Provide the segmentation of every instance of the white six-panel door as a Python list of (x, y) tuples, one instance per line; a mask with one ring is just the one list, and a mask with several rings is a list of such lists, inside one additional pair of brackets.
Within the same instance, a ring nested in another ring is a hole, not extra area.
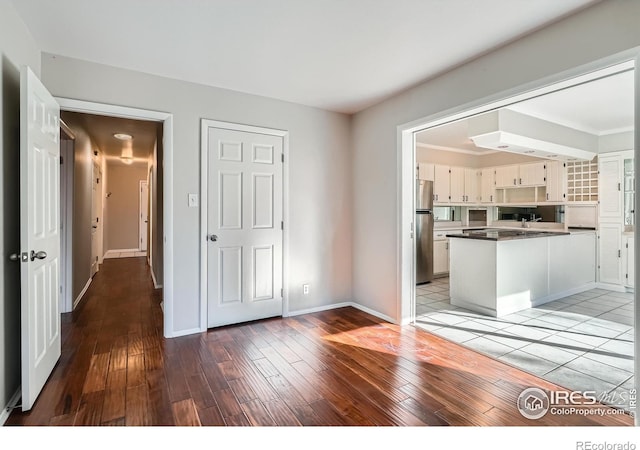
[(59, 190), (60, 154), (59, 143), (59, 105), (28, 67), (21, 70), (21, 154), (20, 158), (21, 236), (21, 252), (19, 256), (21, 267), (22, 410), (30, 410), (61, 354), (61, 343), (59, 301), (59, 259), (60, 249)]
[(213, 327), (282, 315), (283, 233), (281, 226), (283, 214), (282, 165), (283, 137), (279, 136), (211, 127), (207, 127), (204, 134), (207, 155), (206, 230), (206, 262), (207, 266), (206, 289), (208, 312), (208, 326)]

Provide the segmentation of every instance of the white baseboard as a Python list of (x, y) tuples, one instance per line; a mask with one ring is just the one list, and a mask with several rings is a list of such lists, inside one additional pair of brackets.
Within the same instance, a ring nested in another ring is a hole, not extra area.
[(17, 404), (21, 396), (21, 388), (20, 386), (10, 399), (8, 403), (0, 412), (0, 426), (4, 425), (9, 417), (12, 410)]
[(290, 317), (313, 313), (325, 311), (346, 307), (352, 307), (360, 310), (374, 316), (391, 323), (395, 324), (397, 322), (388, 316), (371, 309), (363, 306), (354, 302), (343, 302), (339, 303), (312, 308), (301, 310), (293, 311), (289, 311), (286, 316)]
[(92, 281), (92, 278), (89, 278), (89, 279), (84, 287), (73, 303), (73, 308), (74, 310), (84, 295), (87, 291)]
[(627, 292), (627, 289), (622, 285), (618, 285), (606, 283), (599, 282), (594, 286), (597, 288), (617, 292)]
[(172, 332), (169, 336), (165, 336), (168, 338), (172, 338), (201, 333), (208, 331), (205, 329), (203, 330), (199, 328), (194, 328), (190, 329), (182, 330)]
[(123, 254), (140, 253), (141, 253), (141, 250), (137, 249), (111, 249), (106, 252), (104, 256), (104, 259), (114, 259), (118, 258), (131, 257), (131, 255), (127, 256), (122, 256)]
[(159, 289), (163, 287), (162, 284), (158, 284), (157, 280), (156, 279), (155, 274), (152, 267), (150, 271), (151, 273), (151, 274), (155, 289)]

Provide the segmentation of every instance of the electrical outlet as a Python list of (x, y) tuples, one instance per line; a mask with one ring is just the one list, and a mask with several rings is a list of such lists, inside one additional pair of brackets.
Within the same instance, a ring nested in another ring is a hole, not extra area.
[(309, 294), (309, 284), (304, 284), (303, 287), (303, 294), (305, 295)]

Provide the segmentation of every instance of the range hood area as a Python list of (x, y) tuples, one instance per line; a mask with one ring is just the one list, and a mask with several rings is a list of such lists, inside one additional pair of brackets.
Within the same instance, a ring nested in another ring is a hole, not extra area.
[(468, 125), (469, 137), (477, 147), (500, 151), (504, 151), (537, 157), (561, 160), (591, 160), (598, 154), (599, 142), (599, 136), (514, 111), (507, 108), (503, 108), (469, 118)]

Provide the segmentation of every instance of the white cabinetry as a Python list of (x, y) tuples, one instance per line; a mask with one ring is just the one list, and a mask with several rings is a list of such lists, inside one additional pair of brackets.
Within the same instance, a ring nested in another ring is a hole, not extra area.
[(508, 166), (499, 166), (495, 168), (495, 187), (500, 188), (517, 187), (518, 183), (519, 175), (518, 165), (510, 165)]
[(418, 178), (421, 180), (430, 181), (434, 181), (434, 171), (435, 167), (434, 164), (428, 163), (418, 163)]
[(598, 158), (596, 157), (590, 161), (569, 161), (565, 163), (567, 170), (567, 200), (570, 202), (595, 202), (599, 200), (598, 177)]
[(623, 170), (623, 159), (619, 153), (601, 155), (599, 159), (599, 179), (600, 201), (599, 213), (601, 220), (612, 221), (620, 221), (622, 224), (623, 210), (623, 198), (622, 194)]
[[(598, 166), (599, 170), (598, 179), (599, 201), (598, 207), (599, 215), (599, 279), (600, 283), (615, 285), (619, 288), (630, 288), (634, 286), (633, 267), (633, 240), (631, 236), (622, 236), (625, 230), (624, 173), (625, 160), (632, 160), (634, 151), (623, 151), (601, 154), (598, 159)], [(626, 248), (630, 237), (631, 239), (630, 249)]]
[(449, 269), (449, 245), (448, 240), (440, 240), (434, 241), (434, 250), (433, 267), (434, 275), (440, 275), (448, 273)]
[(480, 172), (480, 196), (479, 201), (482, 203), (495, 203), (495, 168), (483, 168)]
[(599, 258), (598, 264), (599, 272), (599, 281), (606, 284), (621, 285), (623, 280), (622, 273), (622, 225), (618, 223), (600, 223), (599, 232), (599, 246), (598, 250)]
[(562, 202), (566, 200), (567, 176), (566, 166), (565, 163), (558, 161), (548, 161), (546, 164), (546, 201), (555, 202)]
[(470, 203), (477, 203), (479, 200), (479, 173), (477, 169), (469, 168), (464, 168), (464, 180), (465, 202)]
[(433, 188), (434, 202), (439, 203), (449, 203), (450, 199), (450, 170), (449, 166), (439, 165), (434, 165), (434, 184)]
[(624, 245), (623, 253), (624, 253), (623, 263), (624, 281), (625, 286), (632, 288), (634, 288), (635, 282), (634, 272), (635, 268), (634, 253), (635, 255), (634, 246), (634, 236), (624, 236), (623, 240), (625, 244)]
[(459, 203), (464, 202), (466, 198), (465, 187), (465, 169), (461, 167), (450, 167), (450, 201), (454, 203)]
[(449, 271), (449, 242), (446, 234), (452, 233), (452, 231), (442, 231), (434, 230), (434, 243), (433, 247), (434, 251), (433, 260), (433, 271), (434, 275), (446, 275)]
[(545, 162), (535, 163), (523, 164), (518, 166), (519, 174), (518, 181), (518, 185), (523, 186), (541, 186), (545, 185)]

